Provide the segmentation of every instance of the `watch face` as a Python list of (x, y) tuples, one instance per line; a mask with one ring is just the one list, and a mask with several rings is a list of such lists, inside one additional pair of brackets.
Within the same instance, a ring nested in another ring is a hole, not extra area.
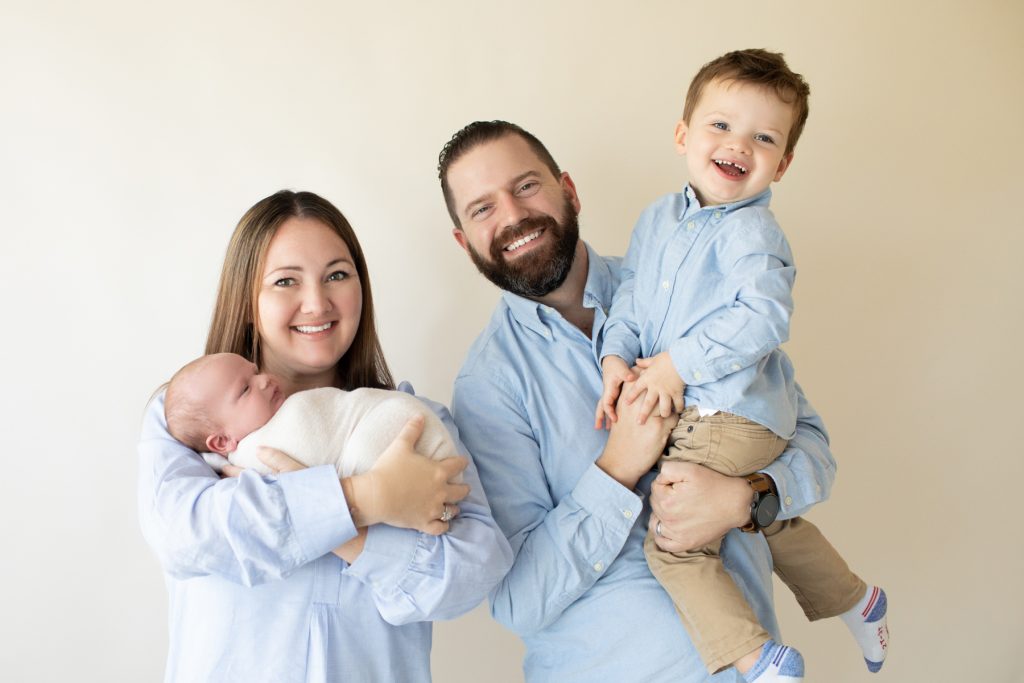
[(771, 525), (776, 519), (780, 509), (779, 498), (771, 493), (761, 496), (755, 511), (756, 523), (759, 528), (764, 528)]

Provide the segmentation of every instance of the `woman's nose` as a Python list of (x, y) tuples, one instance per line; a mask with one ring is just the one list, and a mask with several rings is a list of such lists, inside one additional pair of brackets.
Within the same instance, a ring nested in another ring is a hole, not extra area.
[(305, 288), (303, 293), (302, 312), (307, 314), (316, 315), (329, 311), (331, 307), (330, 301), (324, 288), (320, 283), (316, 283)]

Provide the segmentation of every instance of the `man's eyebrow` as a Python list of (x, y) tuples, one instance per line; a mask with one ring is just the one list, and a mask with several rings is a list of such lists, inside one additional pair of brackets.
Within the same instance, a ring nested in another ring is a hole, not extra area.
[[(467, 216), (472, 212), (473, 208), (482, 203), (487, 201), (493, 194), (493, 192), (488, 192), (472, 201), (467, 204), (463, 210), (463, 214)], [(514, 187), (524, 180), (532, 176), (540, 177), (540, 172), (536, 170), (528, 170), (512, 178), (508, 185)]]

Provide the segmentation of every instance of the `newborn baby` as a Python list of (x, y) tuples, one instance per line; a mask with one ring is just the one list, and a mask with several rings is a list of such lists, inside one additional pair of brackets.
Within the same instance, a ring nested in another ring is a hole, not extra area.
[(238, 354), (222, 353), (200, 357), (178, 370), (169, 384), (165, 400), (165, 413), (170, 434), (197, 452), (211, 452), (227, 457), (232, 464), (267, 474), (271, 471), (255, 456), (260, 445), (278, 449), (307, 466), (333, 464), (341, 478), (368, 471), (410, 418), (419, 413), (426, 422), (414, 450), (435, 460), (459, 454), (444, 424), (423, 402), (404, 392), (365, 388), (347, 391), (330, 387), (301, 391), (285, 399), (277, 381)]

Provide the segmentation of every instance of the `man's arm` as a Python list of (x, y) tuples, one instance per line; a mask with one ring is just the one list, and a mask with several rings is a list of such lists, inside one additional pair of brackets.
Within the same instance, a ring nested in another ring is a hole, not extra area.
[[(663, 535), (658, 540), (659, 547), (674, 552), (702, 546), (749, 521), (752, 492), (745, 479), (722, 475), (702, 466), (689, 463), (666, 463), (652, 488), (651, 497), (652, 513), (651, 524), (661, 522)], [(798, 411), (796, 434), (780, 457), (763, 471), (775, 481), (781, 505), (779, 519), (788, 519), (802, 514), (815, 504), (827, 499), (834, 479), (836, 466), (822, 420), (797, 385)]]
[(671, 425), (653, 419), (643, 428), (633, 419), (622, 419), (613, 427), (609, 443), (598, 464), (587, 466), (572, 491), (560, 500), (553, 500), (544, 464), (544, 457), (593, 457), (586, 454), (543, 454), (532, 430), (557, 428), (554, 423), (532, 425), (522, 405), (500, 380), (464, 374), (456, 381), (453, 403), (456, 420), (463, 440), (476, 460), (495, 518), (510, 542), (516, 559), (510, 571), (492, 594), (492, 613), (497, 620), (521, 636), (531, 634), (553, 623), (564, 610), (594, 585), (617, 557), (642, 509), (642, 501), (631, 489), (639, 476), (657, 459)]

